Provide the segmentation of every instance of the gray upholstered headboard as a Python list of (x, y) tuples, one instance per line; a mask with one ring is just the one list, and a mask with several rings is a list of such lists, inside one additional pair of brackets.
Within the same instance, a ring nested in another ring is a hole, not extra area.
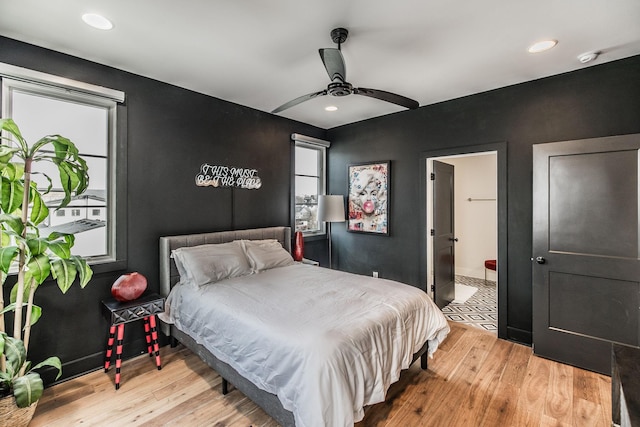
[(179, 275), (176, 267), (171, 255), (172, 250), (182, 247), (196, 246), (204, 244), (219, 244), (242, 239), (249, 240), (272, 239), (277, 239), (288, 252), (291, 252), (291, 231), (290, 227), (270, 227), (263, 228), (229, 231), (215, 232), (186, 235), (160, 237), (160, 291), (162, 296), (167, 297), (171, 289), (179, 280)]

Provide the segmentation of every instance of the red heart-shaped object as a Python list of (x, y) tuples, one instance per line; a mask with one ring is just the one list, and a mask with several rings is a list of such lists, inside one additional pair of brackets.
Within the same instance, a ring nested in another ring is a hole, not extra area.
[(141, 296), (147, 288), (147, 278), (141, 274), (136, 272), (121, 275), (113, 284), (111, 290), (112, 296), (117, 300), (122, 302), (134, 300)]

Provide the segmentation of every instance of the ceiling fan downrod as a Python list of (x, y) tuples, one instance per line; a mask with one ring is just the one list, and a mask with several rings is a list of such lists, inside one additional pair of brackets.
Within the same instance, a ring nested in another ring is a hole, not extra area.
[(331, 38), (334, 43), (338, 44), (338, 48), (340, 51), (341, 44), (346, 41), (346, 40), (348, 36), (348, 30), (344, 28), (336, 28), (332, 30), (330, 34)]

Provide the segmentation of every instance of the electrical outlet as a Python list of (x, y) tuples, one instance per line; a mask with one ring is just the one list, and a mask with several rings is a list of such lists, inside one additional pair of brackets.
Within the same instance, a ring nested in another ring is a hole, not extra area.
[(374, 278), (378, 278), (379, 276), (377, 271), (373, 271), (373, 276)]

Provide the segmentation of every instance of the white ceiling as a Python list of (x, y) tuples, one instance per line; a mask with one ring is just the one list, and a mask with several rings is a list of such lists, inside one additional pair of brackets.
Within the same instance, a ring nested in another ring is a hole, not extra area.
[[(290, 0), (112, 0), (108, 1), (88, 0), (0, 0), (0, 35), (63, 52), (267, 112), (294, 98), (326, 88), (329, 79), (318, 54), (318, 48), (336, 47), (328, 35), (333, 28), (346, 27), (350, 38), (341, 46), (347, 68), (347, 80), (355, 86), (379, 89), (397, 93), (417, 100), (421, 106), (640, 54), (640, 0), (393, 0), (334, 0), (312, 1)], [(325, 128), (404, 110), (387, 102), (356, 95), (341, 98), (328, 96), (316, 98), (285, 111), (279, 115)], [(92, 29), (82, 22), (81, 15), (87, 12), (98, 12), (115, 23), (111, 31)], [(546, 38), (558, 39), (558, 46), (544, 53), (530, 54), (525, 49), (534, 42)], [(598, 59), (586, 65), (577, 60), (578, 55), (591, 51), (601, 51)], [(330, 104), (339, 106), (338, 112), (326, 112), (323, 107)]]

